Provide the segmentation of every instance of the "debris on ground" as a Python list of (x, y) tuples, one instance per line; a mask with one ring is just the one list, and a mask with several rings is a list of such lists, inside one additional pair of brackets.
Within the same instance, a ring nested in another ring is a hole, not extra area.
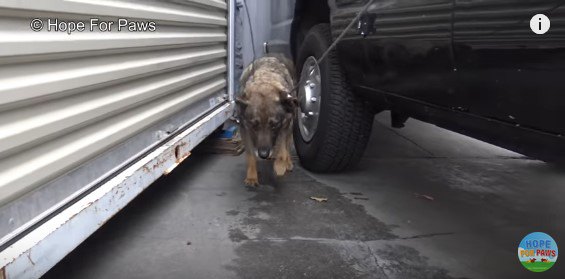
[(369, 198), (361, 197), (354, 197), (355, 200), (369, 200)]
[(428, 200), (433, 201), (435, 200), (434, 197), (428, 195), (415, 193), (413, 194), (417, 197), (423, 198)]
[(220, 138), (229, 139), (236, 138), (238, 134), (238, 127), (235, 125), (231, 125), (227, 124), (225, 128), (224, 127), (219, 135)]
[(327, 202), (328, 200), (327, 198), (317, 197), (311, 196), (310, 199), (313, 200), (317, 201), (318, 202)]
[(192, 244), (189, 240), (186, 245), (188, 246)]
[(229, 125), (229, 126), (217, 131), (210, 136), (200, 145), (196, 148), (195, 152), (198, 153), (198, 152), (206, 154), (225, 154), (237, 156), (244, 152), (244, 146), (239, 133), (237, 126), (233, 125)]
[(350, 192), (351, 195), (359, 196), (363, 195), (363, 193), (357, 192)]

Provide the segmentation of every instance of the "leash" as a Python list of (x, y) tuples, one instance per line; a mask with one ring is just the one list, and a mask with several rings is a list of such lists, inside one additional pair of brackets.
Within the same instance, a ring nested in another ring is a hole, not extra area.
[[(356, 15), (339, 35), (322, 55), (319, 59), (312, 57), (316, 66), (324, 60), (327, 56), (336, 46), (343, 38), (345, 35), (351, 28), (361, 17), (364, 13), (375, 0), (369, 0)], [(245, 0), (242, 0), (245, 10), (250, 31), (251, 44), (252, 48), (253, 58), (251, 68), (252, 72), (251, 77), (255, 72), (255, 65), (256, 55), (255, 51), (254, 42), (253, 30), (250, 18), (249, 11), (248, 7)], [(305, 84), (306, 80), (303, 80), (304, 75), (301, 76), (296, 85), (290, 90), (289, 94), (297, 90), (300, 86)], [(233, 116), (229, 118), (239, 124), (240, 124), (240, 120), (238, 116)]]
[[(363, 14), (375, 0), (369, 0), (356, 15), (339, 35), (332, 43), (328, 48), (321, 56), (319, 59), (312, 57), (317, 68), (319, 63), (321, 63), (343, 38), (345, 35), (351, 28), (355, 23), (359, 21), (359, 20)], [(303, 79), (304, 75), (301, 75), (299, 80), (294, 88), (290, 92), (296, 91), (299, 87), (304, 85), (306, 81)]]
[(339, 41), (341, 41), (349, 29), (353, 26), (355, 22), (359, 21), (359, 20), (362, 15), (369, 7), (374, 1), (375, 0), (370, 0), (358, 13), (355, 18), (353, 18), (349, 24), (346, 27), (322, 55), (318, 60), (316, 60), (317, 64), (323, 61), (327, 56), (331, 50), (333, 50)]

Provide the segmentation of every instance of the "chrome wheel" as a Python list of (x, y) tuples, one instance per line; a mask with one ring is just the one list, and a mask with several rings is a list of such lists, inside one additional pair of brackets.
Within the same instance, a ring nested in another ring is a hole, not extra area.
[(309, 142), (313, 137), (317, 129), (320, 111), (321, 93), (321, 81), (320, 70), (316, 60), (314, 57), (311, 56), (306, 59), (302, 68), (298, 93), (299, 108), (298, 119), (299, 130), (304, 141)]

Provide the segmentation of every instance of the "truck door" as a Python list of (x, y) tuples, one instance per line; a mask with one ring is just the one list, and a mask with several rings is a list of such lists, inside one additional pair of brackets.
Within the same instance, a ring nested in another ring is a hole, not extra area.
[(290, 40), (291, 27), (294, 13), (295, 0), (279, 0), (275, 1), (271, 1), (271, 23), (270, 36), (265, 44), (266, 52), (271, 53), (282, 53), (288, 57), (291, 57)]
[[(565, 10), (560, 1), (540, 0), (457, 0), (454, 15), (454, 47), (458, 76), (458, 105), (467, 109), (470, 113), (520, 126), (554, 134), (565, 134), (565, 127), (561, 120), (565, 118), (565, 83), (563, 79), (565, 72), (565, 31), (564, 26)], [(537, 35), (530, 29), (530, 21), (533, 16), (540, 13), (549, 17), (551, 24), (548, 33)]]
[[(376, 0), (367, 10), (368, 14), (361, 21), (371, 26), (364, 36), (356, 28), (352, 28), (338, 46), (340, 57), (348, 73), (348, 77), (354, 85), (373, 89), (444, 107), (450, 107), (454, 96), (454, 78), (451, 45), (451, 25), (453, 2), (449, 0)], [(367, 1), (335, 0), (332, 9), (332, 31), (335, 37), (340, 33)]]

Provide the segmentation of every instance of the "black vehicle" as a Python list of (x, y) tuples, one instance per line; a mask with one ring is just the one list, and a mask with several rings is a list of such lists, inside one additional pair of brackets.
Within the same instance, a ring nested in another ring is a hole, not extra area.
[[(548, 161), (559, 161), (565, 158), (565, 39), (565, 8), (562, 1), (532, 0), (375, 0), (324, 61), (317, 67), (309, 57), (319, 57), (368, 1), (358, 0), (296, 0), (290, 37), (290, 48), (298, 69), (308, 82), (299, 89), (300, 109), (294, 134), (297, 151), (303, 165), (312, 171), (334, 171), (348, 168), (359, 160), (366, 146), (375, 113), (390, 109), (392, 126), (399, 127), (410, 117), (434, 124), (529, 156)], [(548, 33), (539, 36), (530, 29), (530, 21), (535, 14), (544, 14), (552, 21)]]

